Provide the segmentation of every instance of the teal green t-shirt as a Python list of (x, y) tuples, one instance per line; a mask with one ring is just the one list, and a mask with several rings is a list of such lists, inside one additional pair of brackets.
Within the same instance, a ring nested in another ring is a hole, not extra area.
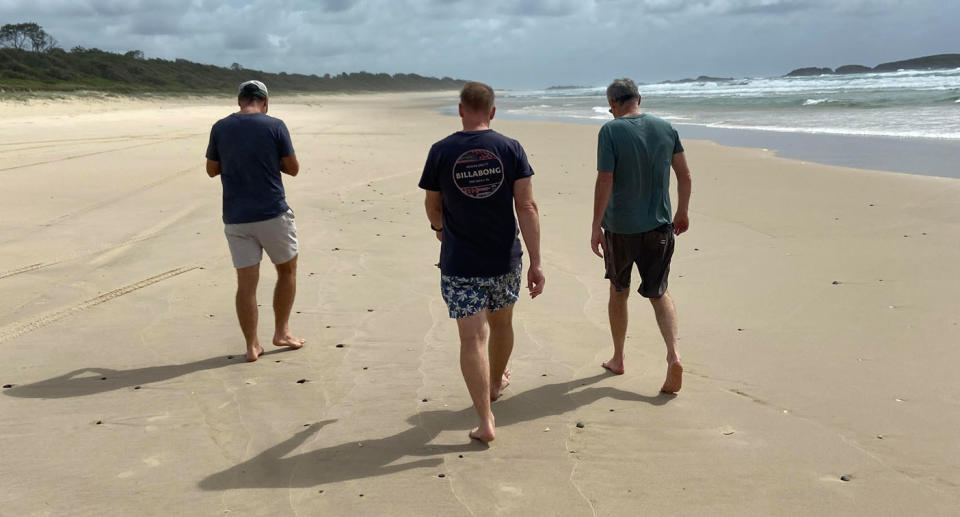
[(669, 194), (670, 172), (673, 155), (684, 151), (678, 135), (669, 122), (648, 114), (642, 114), (637, 116), (617, 118), (604, 124), (599, 133), (598, 142), (598, 172), (613, 172), (613, 188), (602, 222), (603, 228), (615, 233), (631, 234), (645, 232), (672, 222), (672, 208)]

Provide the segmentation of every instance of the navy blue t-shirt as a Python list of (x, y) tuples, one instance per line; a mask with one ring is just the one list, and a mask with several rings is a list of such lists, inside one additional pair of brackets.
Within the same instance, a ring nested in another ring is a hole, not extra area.
[(288, 130), (282, 120), (261, 113), (243, 114), (234, 113), (214, 124), (211, 130), (206, 158), (220, 163), (223, 192), (223, 221), (227, 224), (239, 224), (267, 220), (278, 216), (289, 210), (286, 200), (280, 172), (281, 158), (293, 155), (294, 151)]
[(513, 204), (513, 184), (516, 180), (532, 176), (533, 172), (522, 147), (517, 141), (490, 130), (456, 132), (433, 145), (429, 152), (419, 185), (422, 189), (441, 192), (443, 201), (443, 237), (441, 246), (440, 265), (443, 274), (468, 277), (501, 275), (509, 272), (520, 264), (522, 252)]

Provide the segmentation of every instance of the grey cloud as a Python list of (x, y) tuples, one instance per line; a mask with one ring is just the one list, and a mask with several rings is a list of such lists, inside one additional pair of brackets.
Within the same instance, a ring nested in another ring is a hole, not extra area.
[(808, 9), (813, 7), (812, 3), (807, 1), (785, 0), (773, 0), (775, 1), (752, 2), (733, 7), (728, 12), (732, 14), (758, 14), (775, 15)]
[(101, 0), (97, 1), (90, 1), (85, 3), (91, 13), (104, 16), (111, 16), (132, 14), (139, 10), (140, 6), (140, 2), (124, 2), (121, 0)]
[(319, 2), (323, 10), (329, 12), (340, 12), (348, 10), (360, 3), (356, 0), (324, 0)]
[(136, 0), (88, 0), (77, 2), (88, 7), (96, 15), (107, 16), (128, 15), (143, 14), (160, 11), (182, 11), (188, 9), (191, 4), (191, 0), (156, 0), (152, 1)]
[(180, 11), (168, 12), (159, 11), (151, 13), (149, 16), (141, 16), (135, 17), (130, 20), (130, 32), (135, 35), (153, 36), (156, 35), (176, 35), (186, 32), (183, 23), (184, 14)]
[(584, 9), (584, 6), (591, 3), (580, 0), (530, 0), (519, 2), (509, 2), (508, 12), (528, 16), (566, 16), (580, 12)]
[(646, 0), (597, 0), (599, 7), (604, 10), (619, 11), (623, 13), (668, 14), (685, 14), (683, 13), (718, 15), (771, 14), (783, 13), (806, 9), (822, 4), (822, 0)]
[(223, 36), (223, 42), (226, 48), (232, 50), (245, 51), (252, 50), (265, 49), (270, 46), (265, 34), (254, 31), (254, 32), (238, 30), (233, 30)]

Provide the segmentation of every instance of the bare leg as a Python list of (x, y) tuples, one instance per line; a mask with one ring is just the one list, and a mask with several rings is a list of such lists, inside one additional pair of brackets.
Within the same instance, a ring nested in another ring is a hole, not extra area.
[(258, 312), (256, 296), (256, 291), (259, 278), (259, 263), (255, 265), (237, 269), (238, 285), (235, 302), (239, 323), (246, 342), (246, 358), (248, 362), (256, 361), (263, 350), (259, 342), (257, 334), (258, 318)]
[(677, 350), (678, 324), (678, 317), (671, 297), (666, 291), (662, 297), (650, 299), (654, 309), (657, 322), (667, 348), (667, 359), (668, 367), (666, 379), (661, 391), (669, 393), (677, 393), (682, 387), (682, 365)]
[(624, 349), (626, 334), (628, 323), (628, 306), (629, 288), (618, 292), (611, 283), (608, 305), (608, 313), (614, 349), (614, 353), (611, 359), (601, 365), (613, 373), (619, 375), (624, 374)]
[(296, 293), (296, 282), (297, 256), (287, 262), (276, 266), (278, 277), (274, 293), (273, 304), (275, 316), (275, 334), (273, 340), (274, 346), (296, 349), (302, 347), (305, 341), (294, 336), (291, 332), (289, 326), (289, 320)]
[(488, 442), (494, 440), (494, 419), (490, 406), (490, 373), (486, 348), (489, 331), (487, 320), (487, 311), (485, 310), (477, 314), (457, 320), (458, 329), (461, 343), (460, 358), (461, 370), (479, 419), (479, 426), (471, 431), (469, 435), (472, 439)]
[(510, 383), (509, 378), (510, 374), (507, 365), (514, 346), (514, 334), (512, 324), (512, 318), (513, 304), (488, 314), (488, 320), (490, 328), (490, 334), (488, 350), (490, 373), (490, 400), (496, 400), (500, 397), (502, 392)]

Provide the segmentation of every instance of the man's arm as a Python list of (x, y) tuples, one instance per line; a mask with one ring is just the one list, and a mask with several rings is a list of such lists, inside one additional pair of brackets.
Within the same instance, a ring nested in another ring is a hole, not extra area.
[(595, 190), (591, 239), (591, 247), (594, 253), (599, 257), (603, 257), (603, 253), (606, 252), (601, 225), (602, 219), (610, 198), (613, 186), (613, 172), (601, 171), (598, 173), (595, 185)]
[(519, 227), (530, 258), (530, 265), (527, 277), (528, 281), (527, 286), (533, 299), (543, 292), (545, 281), (542, 266), (540, 248), (540, 229), (538, 208), (533, 196), (531, 177), (527, 177), (514, 181), (514, 201)]
[(443, 225), (442, 216), (442, 194), (440, 191), (426, 190), (425, 205), (426, 214), (432, 228), (440, 228), (435, 232), (438, 240), (442, 241), (442, 229)]
[(281, 158), (281, 172), (285, 173), (291, 176), (297, 176), (300, 166), (295, 154), (291, 154), (291, 155)]
[(207, 158), (206, 165), (206, 171), (209, 177), (213, 178), (220, 174), (220, 162), (208, 159)]
[(674, 153), (672, 160), (672, 165), (677, 179), (678, 197), (678, 205), (674, 219), (674, 231), (677, 236), (689, 230), (689, 217), (688, 213), (692, 184), (692, 176), (686, 161), (684, 152)]

